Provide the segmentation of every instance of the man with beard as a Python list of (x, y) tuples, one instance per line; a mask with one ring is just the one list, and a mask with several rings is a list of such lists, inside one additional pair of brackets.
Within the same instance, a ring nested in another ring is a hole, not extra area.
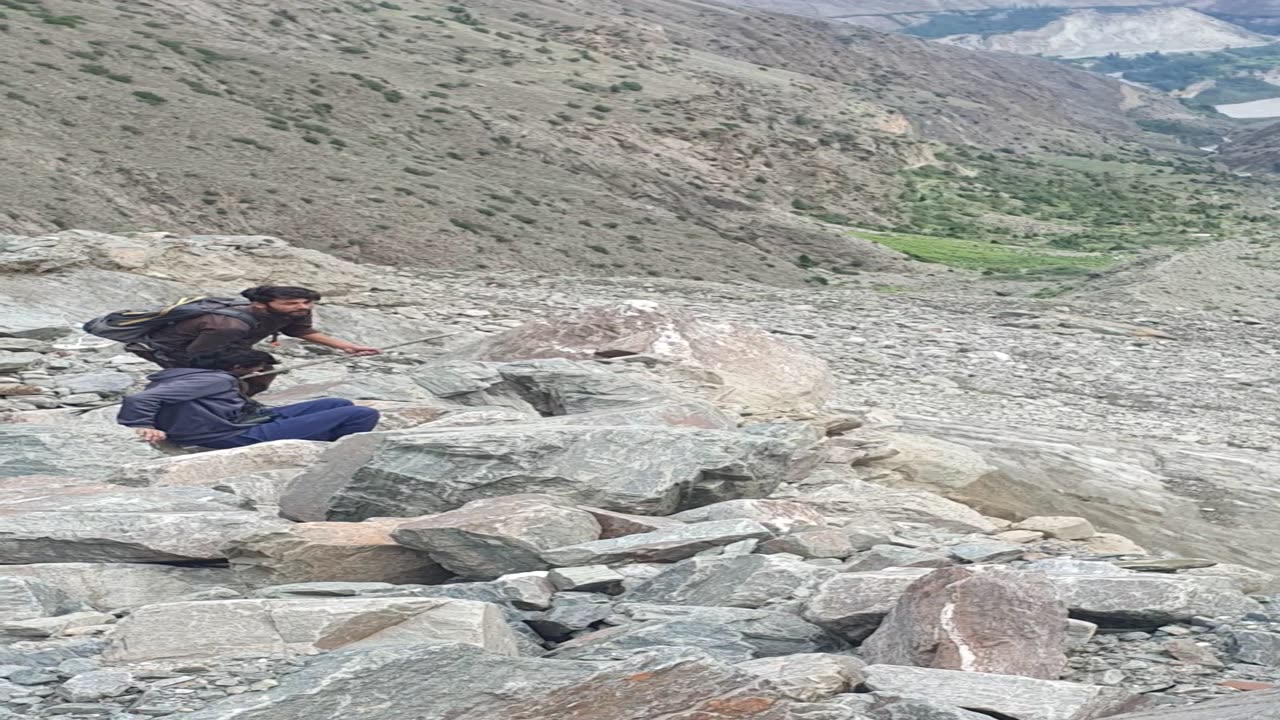
[[(338, 339), (322, 333), (312, 326), (312, 310), (321, 298), (321, 294), (308, 288), (288, 286), (259, 286), (244, 290), (239, 294), (248, 301), (243, 313), (212, 313), (189, 318), (158, 330), (146, 338), (145, 345), (129, 345), (126, 349), (167, 369), (190, 367), (191, 358), (201, 355), (247, 350), (262, 340), (282, 334), (329, 347), (354, 355), (375, 355), (380, 353), (379, 349)], [(246, 380), (246, 395), (254, 395), (267, 389), (275, 375)]]

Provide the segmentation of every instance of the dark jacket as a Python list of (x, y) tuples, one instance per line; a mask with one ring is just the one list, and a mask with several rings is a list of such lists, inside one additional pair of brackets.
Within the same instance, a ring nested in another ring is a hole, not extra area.
[(172, 443), (182, 445), (201, 445), (243, 433), (258, 423), (242, 421), (250, 402), (241, 394), (239, 378), (225, 371), (175, 367), (148, 376), (149, 384), (145, 391), (124, 398), (117, 420), (123, 426), (134, 428), (152, 428), (164, 431)]
[(148, 338), (146, 344), (156, 352), (156, 361), (166, 368), (185, 367), (191, 358), (201, 354), (231, 350), (248, 349), (262, 340), (277, 333), (300, 338), (318, 331), (313, 327), (311, 314), (298, 318), (267, 313), (253, 313), (258, 321), (253, 325), (229, 315), (210, 314), (192, 318), (161, 329)]

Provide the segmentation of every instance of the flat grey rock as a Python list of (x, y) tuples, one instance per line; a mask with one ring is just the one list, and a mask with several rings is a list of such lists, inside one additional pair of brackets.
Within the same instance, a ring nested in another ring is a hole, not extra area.
[(758, 608), (799, 595), (808, 595), (818, 584), (836, 575), (833, 570), (814, 566), (792, 557), (753, 554), (728, 557), (696, 557), (678, 562), (626, 593), (626, 601), (662, 604)]
[(1103, 627), (1155, 627), (1188, 620), (1198, 616), (1238, 618), (1262, 610), (1260, 605), (1240, 592), (1237, 585), (1228, 578), (1162, 574), (1135, 573), (1123, 576), (1093, 575), (1062, 576), (1050, 574), (1051, 580), (1074, 617), (1096, 623)]
[(127, 563), (224, 559), (223, 546), (239, 538), (290, 525), (286, 520), (241, 508), (241, 498), (201, 488), (127, 488), (83, 482), (39, 479), (14, 480), (0, 490), (0, 500), (10, 501), (0, 507), (0, 556), (14, 564), (77, 562), (116, 562)]
[(690, 524), (647, 533), (556, 548), (542, 552), (542, 558), (552, 565), (561, 567), (624, 562), (673, 562), (687, 558), (705, 550), (749, 539), (766, 539), (773, 534), (761, 524), (750, 520), (725, 520)]
[(294, 480), (281, 498), (282, 514), (296, 520), (357, 520), (385, 516), (413, 517), (452, 510), (475, 500), (527, 493), (552, 495), (568, 502), (627, 513), (662, 515), (727, 499), (766, 496), (778, 486), (809, 449), (784, 440), (741, 432), (673, 427), (573, 425), (547, 421), (462, 429), (416, 430), (345, 437), (321, 457), (318, 464)]
[(473, 601), (419, 598), (401, 599), (345, 599), (249, 600), (159, 604), (140, 608), (121, 621), (112, 635), (105, 658), (114, 663), (229, 657), (261, 657), (430, 642), (460, 642), (474, 645), (500, 655), (518, 655), (516, 640), (497, 606)]
[(1116, 714), (1135, 707), (1141, 702), (1141, 697), (1125, 689), (993, 674), (884, 665), (872, 665), (865, 669), (867, 687), (874, 691), (901, 696), (916, 697), (981, 713), (992, 714), (1017, 720), (1092, 720)]

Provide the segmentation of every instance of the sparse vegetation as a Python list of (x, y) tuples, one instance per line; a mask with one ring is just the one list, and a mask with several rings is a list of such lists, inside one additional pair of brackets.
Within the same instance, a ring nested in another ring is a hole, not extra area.
[[(1039, 91), (1016, 95), (1029, 109), (999, 102), (1027, 88), (973, 59), (982, 87), (956, 72), (953, 87), (934, 87), (908, 53), (869, 62), (861, 45), (791, 53), (803, 39), (826, 43), (809, 25), (778, 16), (749, 29), (715, 21), (715, 5), (658, 4), (634, 15), (669, 31), (644, 37), (644, 53), (595, 44), (603, 10), (589, 3), (554, 3), (526, 18), (488, 4), (345, 0), (237, 15), (237, 28), (196, 12), (185, 18), (139, 3), (42, 2), (61, 13), (84, 12), (91, 22), (76, 29), (43, 26), (22, 0), (0, 0), (13, 25), (14, 61), (0, 83), (4, 110), (46, 119), (59, 143), (36, 144), (38, 159), (17, 158), (12, 174), (68, 199), (34, 206), (11, 224), (65, 220), (75, 226), (217, 227), (285, 235), (381, 264), (514, 267), (720, 280), (869, 286), (857, 277), (862, 243), (822, 243), (836, 232), (893, 231), (875, 239), (926, 261), (1022, 278), (1087, 272), (1153, 243), (1191, 244), (1194, 237), (1269, 222), (1275, 211), (1237, 197), (1243, 183), (1201, 162), (1128, 145), (1114, 120), (1096, 121), (1086, 92), (1066, 98), (1079, 109), (1067, 119), (1053, 117)], [(118, 166), (120, 203), (73, 195), (65, 168), (100, 156)], [(1174, 108), (1163, 121), (1144, 120), (1149, 129), (1181, 137), (1204, 124)], [(195, 199), (159, 211), (149, 194), (157, 171), (177, 195)], [(949, 150), (935, 141), (940, 128), (962, 129), (977, 147)], [(885, 121), (910, 116), (915, 132), (900, 135)], [(760, 51), (785, 60), (764, 77)], [(240, 42), (262, 36), (280, 39), (264, 49)], [(1013, 118), (987, 116), (987, 106), (1007, 108)]]
[(230, 141), (248, 146), (265, 151), (271, 151), (274, 149), (260, 142), (255, 139), (246, 137), (232, 137)]
[[(1095, 271), (1112, 265), (1116, 261), (1113, 257), (1100, 254), (1074, 254), (948, 238), (901, 234), (862, 234), (863, 238), (889, 247), (922, 262), (935, 263), (970, 270), (1010, 273), (1042, 272), (1073, 273)], [(812, 266), (798, 263), (802, 268)]]
[(178, 80), (189, 87), (194, 92), (205, 95), (222, 97), (222, 93), (207, 86), (202, 81), (191, 79), (183, 78)]
[(482, 233), (485, 229), (482, 225), (461, 219), (455, 218), (450, 218), (449, 221), (452, 225), (468, 232), (475, 233)]
[(165, 98), (155, 93), (148, 91), (136, 91), (131, 94), (137, 99), (149, 105), (156, 106), (164, 104), (168, 101)]

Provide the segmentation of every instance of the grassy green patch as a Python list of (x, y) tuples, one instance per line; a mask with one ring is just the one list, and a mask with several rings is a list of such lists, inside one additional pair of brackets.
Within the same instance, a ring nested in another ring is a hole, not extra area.
[(1204, 234), (1251, 236), (1270, 231), (1265, 223), (1272, 218), (1260, 201), (1261, 193), (1243, 193), (1239, 179), (1196, 158), (1163, 159), (1135, 152), (1069, 156), (1020, 156), (1012, 152), (983, 152), (970, 148), (953, 148), (937, 157), (954, 165), (923, 166), (903, 172), (904, 190), (899, 197), (903, 221), (890, 229), (896, 232), (1033, 246), (1046, 245), (1058, 250), (1109, 252), (1159, 245), (1191, 245), (1202, 241)]
[(904, 234), (861, 234), (861, 238), (875, 242), (903, 253), (919, 261), (940, 264), (970, 270), (995, 273), (1064, 275), (1084, 273), (1105, 268), (1116, 262), (1113, 257), (1101, 254), (1070, 254), (1025, 247), (940, 237)]
[(1125, 79), (1149, 85), (1165, 91), (1181, 90), (1197, 82), (1205, 80), (1222, 80), (1280, 67), (1280, 45), (1273, 44), (1255, 47), (1230, 49), (1216, 52), (1163, 54), (1158, 52), (1135, 56), (1110, 55), (1102, 58), (1069, 61), (1103, 73), (1121, 73)]

